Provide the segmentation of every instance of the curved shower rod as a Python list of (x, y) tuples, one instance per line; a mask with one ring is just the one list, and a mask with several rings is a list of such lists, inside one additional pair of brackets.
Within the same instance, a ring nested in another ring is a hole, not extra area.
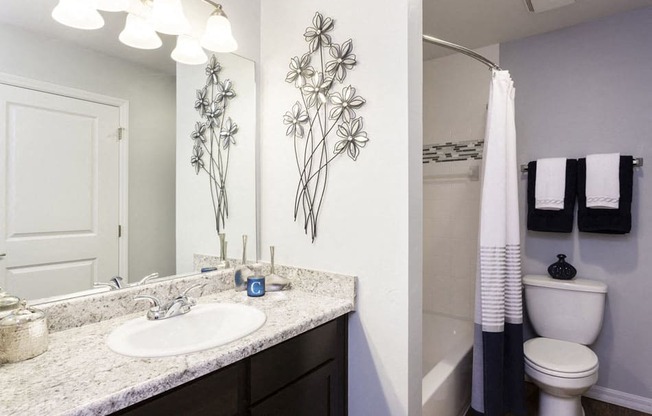
[(440, 46), (459, 52), (475, 59), (487, 65), (490, 69), (495, 70), (501, 71), (502, 69), (495, 63), (474, 51), (470, 49), (453, 43), (424, 34), (423, 36), (423, 40), (428, 43), (434, 44)]

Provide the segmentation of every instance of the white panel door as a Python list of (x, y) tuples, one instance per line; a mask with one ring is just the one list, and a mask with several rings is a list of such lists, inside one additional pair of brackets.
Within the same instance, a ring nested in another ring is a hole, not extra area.
[(106, 281), (119, 271), (118, 242), (119, 199), (119, 147), (117, 134), (120, 121), (119, 109), (113, 106), (7, 85), (0, 85), (0, 171), (3, 175), (0, 185), (0, 254), (7, 253), (0, 260), (0, 285), (10, 293), (29, 299), (48, 297), (91, 288), (94, 281)]

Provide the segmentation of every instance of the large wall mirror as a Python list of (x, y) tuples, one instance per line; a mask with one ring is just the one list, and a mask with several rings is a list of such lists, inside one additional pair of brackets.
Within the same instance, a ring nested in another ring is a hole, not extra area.
[[(196, 91), (206, 85), (205, 65), (182, 65), (169, 58), (177, 36), (160, 35), (164, 45), (156, 50), (133, 49), (119, 42), (118, 36), (125, 24), (126, 13), (101, 12), (106, 24), (99, 30), (78, 30), (58, 24), (50, 15), (58, 0), (3, 0), (0, 16), (0, 128), (0, 286), (8, 292), (33, 301), (96, 291), (94, 284), (120, 276), (126, 286), (156, 272), (160, 278), (196, 272), (193, 260), (196, 254), (219, 255), (219, 245), (208, 176), (192, 167), (194, 124), (202, 120), (195, 108)], [(241, 257), (243, 233), (249, 236), (249, 258), (255, 257), (256, 237), (256, 191), (255, 186), (256, 94), (254, 62), (234, 54), (214, 54), (222, 67), (220, 78), (231, 80), (237, 96), (230, 102), (229, 116), (239, 127), (230, 155), (228, 179), (229, 215), (223, 230), (227, 235), (229, 257)], [(211, 8), (206, 6), (205, 20)]]

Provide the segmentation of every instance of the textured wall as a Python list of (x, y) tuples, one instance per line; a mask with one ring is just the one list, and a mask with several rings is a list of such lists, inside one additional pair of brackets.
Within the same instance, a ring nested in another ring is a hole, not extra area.
[[(652, 147), (650, 124), (652, 117), (652, 54), (649, 49), (652, 36), (652, 8), (644, 8), (562, 30), (500, 45), (501, 66), (511, 71), (516, 87), (516, 113), (519, 163), (543, 157), (581, 157), (591, 153), (617, 152), (650, 158)], [(576, 225), (573, 234), (525, 232), (525, 273), (545, 273), (547, 265), (553, 262), (557, 253), (566, 253), (570, 262), (577, 267), (579, 276), (606, 282), (609, 288), (603, 330), (593, 348), (600, 358), (599, 386), (652, 399), (652, 303), (649, 298), (652, 291), (652, 215), (652, 186), (647, 178), (647, 166), (635, 171), (632, 233), (620, 236), (578, 233)], [(521, 220), (525, 231), (525, 178), (521, 182)]]

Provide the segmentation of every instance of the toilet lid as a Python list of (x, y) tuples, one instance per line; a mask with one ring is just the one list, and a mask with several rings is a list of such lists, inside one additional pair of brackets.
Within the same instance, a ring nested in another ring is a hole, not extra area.
[(540, 371), (553, 375), (563, 377), (576, 377), (590, 373), (596, 370), (598, 365), (598, 358), (596, 354), (587, 347), (581, 344), (541, 337), (528, 340), (524, 344), (524, 353), (526, 360)]

